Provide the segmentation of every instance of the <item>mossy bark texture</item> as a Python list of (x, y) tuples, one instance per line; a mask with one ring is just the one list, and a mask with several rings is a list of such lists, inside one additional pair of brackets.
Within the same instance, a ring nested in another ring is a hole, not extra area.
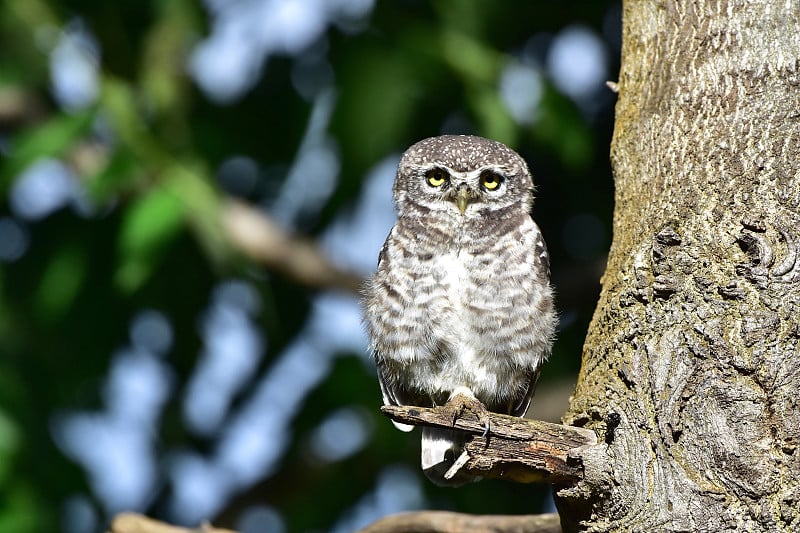
[(622, 63), (612, 153), (616, 190), (614, 235), (600, 300), (586, 341), (579, 382), (564, 423), (596, 429), (606, 442), (585, 457), (586, 479), (576, 486), (558, 491), (557, 500), (565, 531), (800, 531), (800, 201), (800, 3), (796, 0), (625, 0)]

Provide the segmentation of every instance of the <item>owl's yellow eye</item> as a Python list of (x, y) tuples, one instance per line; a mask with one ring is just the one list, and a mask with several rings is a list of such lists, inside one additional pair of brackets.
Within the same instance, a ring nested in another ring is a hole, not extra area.
[(438, 168), (434, 168), (426, 172), (426, 178), (429, 185), (433, 187), (439, 187), (443, 185), (449, 178), (448, 174), (445, 170)]
[(502, 179), (500, 175), (490, 171), (486, 171), (481, 174), (480, 179), (480, 183), (483, 188), (489, 191), (496, 190), (500, 186)]

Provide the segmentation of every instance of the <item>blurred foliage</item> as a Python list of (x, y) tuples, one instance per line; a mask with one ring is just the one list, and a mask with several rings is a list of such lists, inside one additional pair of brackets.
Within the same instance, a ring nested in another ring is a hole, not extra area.
[[(262, 374), (304, 325), (313, 293), (246, 261), (230, 247), (219, 224), (220, 201), (227, 195), (215, 172), (232, 155), (248, 156), (265, 170), (242, 199), (265, 205), (273, 200), (300, 146), (314, 103), (299, 93), (291, 78), (297, 57), (271, 56), (257, 83), (239, 99), (222, 105), (207, 97), (187, 74), (187, 56), (210, 29), (205, 6), (188, 0), (98, 2), (86, 0), (7, 0), (0, 5), (0, 217), (12, 217), (10, 194), (15, 181), (36, 162), (50, 157), (63, 162), (76, 174), (92, 207), (89, 215), (67, 207), (40, 219), (21, 222), (31, 242), (23, 257), (0, 264), (0, 531), (57, 531), (66, 498), (85, 492), (97, 504), (82, 470), (56, 449), (49, 426), (55, 413), (68, 409), (98, 409), (112, 353), (128, 343), (130, 318), (143, 309), (157, 309), (170, 319), (175, 340), (167, 359), (176, 376), (178, 395), (191, 374), (201, 346), (196, 325), (218, 281), (235, 277), (250, 280), (262, 295), (259, 323), (270, 343), (259, 370)], [(329, 131), (336, 144), (342, 170), (336, 187), (322, 209), (301, 221), (301, 230), (317, 236), (354, 200), (370, 167), (422, 138), (444, 132), (476, 133), (509, 143), (531, 162), (538, 188), (535, 215), (548, 240), (564, 324), (542, 382), (576, 375), (584, 333), (593, 309), (610, 234), (612, 187), (607, 158), (614, 99), (600, 90), (593, 111), (585, 112), (546, 78), (536, 120), (521, 125), (510, 116), (497, 88), (504, 67), (535, 42), (533, 56), (543, 64), (548, 41), (564, 27), (581, 23), (607, 40), (610, 79), (617, 71), (618, 4), (600, 1), (419, 1), (377, 2), (365, 25), (352, 29), (328, 28), (320, 45), (334, 74), (336, 93)], [(376, 472), (390, 463), (418, 464), (419, 437), (398, 432), (378, 414), (379, 392), (372, 371), (354, 355), (337, 359), (331, 374), (310, 394), (293, 423), (294, 440), (279, 469), (245, 493), (236, 495), (216, 521), (233, 527), (241, 510), (252, 503), (267, 503), (282, 512), (289, 531), (325, 530), (375, 484)], [(81, 109), (63, 109), (51, 93), (49, 53), (59, 30), (76, 19), (96, 38), (101, 57), (97, 99)], [(539, 511), (548, 489), (486, 481), (454, 491), (423, 484), (426, 496), (434, 507), (482, 513), (526, 513)], [(305, 450), (311, 432), (333, 409), (357, 404), (373, 418), (374, 433), (366, 447), (343, 461), (326, 464), (308, 462)], [(178, 398), (172, 399), (160, 421), (159, 447), (208, 449), (214, 439), (194, 436), (183, 427)], [(579, 257), (569, 251), (569, 220), (587, 213), (602, 221), (602, 246)], [(163, 517), (167, 479), (145, 512)], [(239, 399), (253, 390), (250, 382)]]

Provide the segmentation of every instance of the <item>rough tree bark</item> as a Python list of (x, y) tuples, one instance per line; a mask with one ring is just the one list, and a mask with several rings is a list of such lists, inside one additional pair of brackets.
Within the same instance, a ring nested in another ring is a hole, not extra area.
[(632, 0), (624, 2), (622, 64), (612, 152), (616, 187), (614, 236), (601, 296), (585, 345), (581, 375), (565, 422), (607, 433), (607, 447), (586, 455), (587, 478), (574, 487), (558, 491), (557, 502), (565, 531), (800, 531), (800, 353), (800, 257), (800, 38), (800, 3), (795, 0)]

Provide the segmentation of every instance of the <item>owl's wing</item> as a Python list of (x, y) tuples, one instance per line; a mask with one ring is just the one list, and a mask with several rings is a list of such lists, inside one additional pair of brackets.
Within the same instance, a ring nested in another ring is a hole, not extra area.
[[(376, 364), (379, 383), (383, 399), (384, 405), (390, 405), (395, 406), (404, 405), (398, 400), (395, 389), (391, 385), (386, 375), (387, 374), (385, 363), (379, 359), (376, 358)], [(395, 427), (400, 430), (405, 432), (409, 432), (414, 429), (413, 425), (404, 424), (392, 421)]]
[(389, 235), (385, 241), (380, 251), (378, 256), (377, 267), (379, 268), (387, 252), (391, 236), (394, 231), (393, 228)]
[[(375, 358), (377, 374), (384, 405), (390, 405), (397, 406), (405, 404), (398, 399), (397, 394), (388, 377), (388, 373), (385, 362), (380, 354), (376, 353)], [(388, 252), (389, 242), (394, 229), (393, 228), (383, 245), (379, 253), (378, 258), (377, 266), (379, 269), (385, 257)], [(411, 431), (415, 427), (411, 425), (403, 424), (392, 421), (396, 428), (406, 432)]]
[[(534, 221), (534, 225), (536, 232), (536, 238), (534, 246), (534, 257), (536, 274), (543, 285), (549, 285), (550, 275), (550, 263), (548, 250), (540, 229)], [(511, 405), (510, 414), (514, 416), (524, 416), (529, 407), (532, 400), (540, 373), (540, 367), (531, 370), (527, 388), (524, 394), (519, 401)]]
[(517, 416), (521, 417), (525, 415), (531, 403), (540, 373), (540, 369), (536, 368), (531, 374), (525, 394), (516, 404), (511, 404), (510, 413), (513, 416)]
[(548, 250), (540, 229), (534, 222), (536, 229), (535, 255), (540, 276), (543, 276), (545, 280), (549, 283), (550, 275), (550, 262)]

